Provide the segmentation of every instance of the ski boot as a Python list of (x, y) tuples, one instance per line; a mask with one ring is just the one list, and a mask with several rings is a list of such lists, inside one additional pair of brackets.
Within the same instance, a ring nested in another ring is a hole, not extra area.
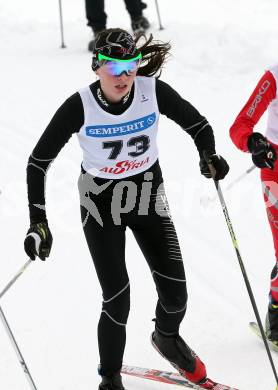
[(156, 329), (152, 334), (151, 339), (152, 344), (157, 351), (177, 369), (182, 376), (192, 383), (197, 384), (201, 387), (209, 389), (213, 387), (214, 382), (212, 382), (207, 378), (206, 369), (204, 363), (200, 359), (190, 348), (178, 334), (173, 336), (168, 336), (163, 334)]
[(88, 45), (88, 49), (91, 53), (93, 51), (96, 38), (98, 34), (105, 30), (106, 29), (93, 29), (93, 36), (92, 40), (90, 40)]
[(265, 333), (267, 338), (278, 348), (278, 303), (271, 300), (268, 307), (268, 312), (266, 316), (265, 323)]
[(125, 390), (124, 386), (123, 386), (120, 372), (118, 372), (110, 376), (102, 376), (102, 380), (99, 386), (99, 390)]
[(147, 8), (147, 4), (141, 1), (141, 8), (142, 10)]
[(142, 32), (144, 33), (149, 27), (150, 29), (150, 24), (147, 18), (143, 16), (138, 16), (140, 17), (134, 18), (131, 21), (131, 26), (133, 31), (135, 35)]

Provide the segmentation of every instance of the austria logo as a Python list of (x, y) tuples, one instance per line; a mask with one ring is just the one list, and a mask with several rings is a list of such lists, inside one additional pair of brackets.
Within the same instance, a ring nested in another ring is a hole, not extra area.
[(135, 170), (141, 167), (149, 162), (149, 157), (148, 157), (143, 160), (139, 161), (135, 160), (126, 160), (118, 162), (114, 167), (103, 167), (103, 168), (99, 170), (106, 173), (117, 174), (121, 174), (130, 170)]

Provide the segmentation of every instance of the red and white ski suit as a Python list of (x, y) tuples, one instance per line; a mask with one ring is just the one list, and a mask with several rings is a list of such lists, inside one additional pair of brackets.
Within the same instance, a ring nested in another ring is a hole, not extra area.
[[(268, 69), (260, 80), (247, 102), (237, 117), (230, 130), (230, 136), (235, 145), (244, 152), (248, 152), (247, 143), (248, 138), (253, 131), (253, 129), (265, 111), (268, 110), (268, 114), (267, 127), (265, 135), (268, 140), (273, 146), (278, 154), (278, 73), (278, 63), (276, 65)], [(261, 169), (261, 178), (263, 191), (267, 214), (273, 237), (276, 259), (276, 266), (271, 275), (271, 282), (270, 293), (273, 300), (278, 303), (278, 275), (277, 271), (278, 259), (278, 162), (276, 161), (273, 170), (266, 168)]]

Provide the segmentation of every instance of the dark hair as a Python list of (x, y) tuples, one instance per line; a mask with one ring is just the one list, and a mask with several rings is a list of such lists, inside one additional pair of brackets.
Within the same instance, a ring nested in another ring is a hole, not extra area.
[(153, 39), (152, 33), (148, 39), (144, 33), (140, 33), (135, 39), (136, 45), (140, 39), (143, 38), (145, 39), (145, 43), (140, 47), (137, 46), (139, 51), (142, 53), (142, 62), (140, 67), (137, 72), (137, 76), (152, 76), (156, 75), (157, 78), (159, 78), (161, 74), (163, 66), (170, 54), (169, 52), (171, 48), (170, 42), (165, 42), (154, 40)]

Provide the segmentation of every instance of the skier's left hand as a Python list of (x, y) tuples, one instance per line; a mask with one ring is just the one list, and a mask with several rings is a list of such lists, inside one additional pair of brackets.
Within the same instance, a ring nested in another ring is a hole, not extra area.
[[(229, 171), (229, 166), (226, 160), (221, 156), (216, 154), (213, 154), (209, 156), (209, 158), (215, 170), (215, 175), (214, 180), (219, 180), (224, 179), (224, 178), (227, 174)], [(212, 176), (208, 165), (205, 159), (201, 158), (199, 163), (201, 174), (205, 176), (207, 178), (211, 178)]]

